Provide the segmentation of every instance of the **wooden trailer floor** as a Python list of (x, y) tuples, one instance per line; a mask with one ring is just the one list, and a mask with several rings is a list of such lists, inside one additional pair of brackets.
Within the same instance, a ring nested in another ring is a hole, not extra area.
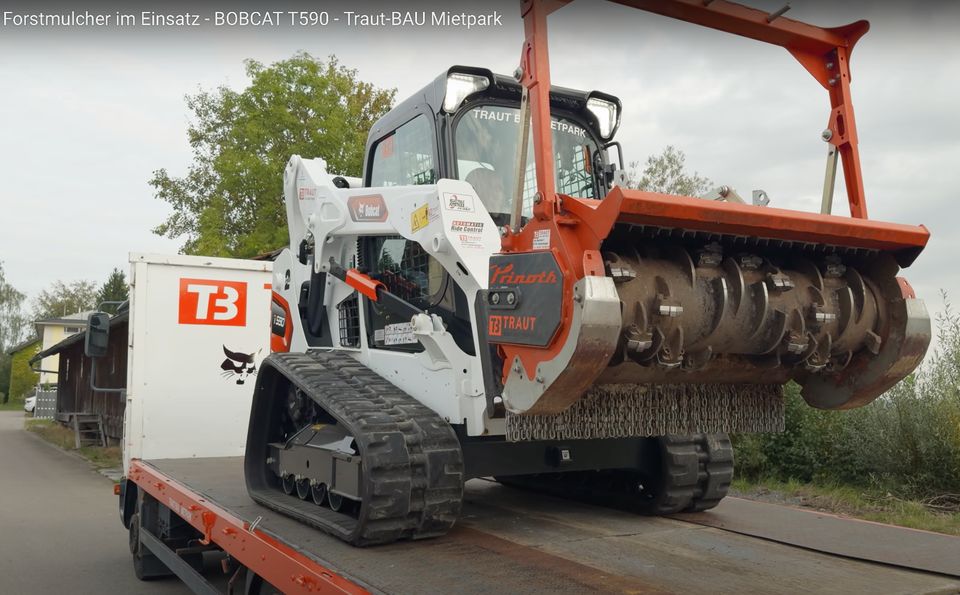
[[(956, 578), (833, 555), (807, 549), (675, 518), (643, 517), (528, 493), (483, 480), (468, 481), (463, 515), (454, 530), (443, 538), (357, 549), (255, 503), (247, 496), (240, 457), (150, 461), (151, 465), (248, 522), (262, 517), (259, 527), (292, 547), (375, 592), (403, 594), (521, 594), (698, 592), (725, 593), (960, 593), (960, 583)], [(721, 504), (726, 525), (753, 517), (749, 501), (738, 501), (736, 512), (726, 512)], [(837, 532), (838, 542), (851, 541), (852, 526), (832, 521), (821, 530)], [(784, 532), (785, 524), (776, 522), (777, 507), (758, 503), (766, 523)], [(806, 520), (794, 509), (785, 509), (784, 523), (800, 524), (807, 531)], [(897, 539), (898, 532), (883, 532), (881, 539)]]

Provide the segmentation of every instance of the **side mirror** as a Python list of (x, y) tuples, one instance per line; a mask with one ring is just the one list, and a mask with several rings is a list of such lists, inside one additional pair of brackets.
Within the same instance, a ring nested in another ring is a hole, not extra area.
[(597, 158), (598, 164), (595, 165), (597, 171), (603, 171), (605, 178), (605, 182), (607, 186), (613, 185), (617, 180), (617, 173), (619, 172), (621, 176), (626, 174), (623, 157), (622, 146), (618, 141), (612, 141), (602, 147), (604, 153), (606, 153), (608, 162), (609, 160), (610, 149), (615, 147), (617, 150), (617, 160), (619, 164), (619, 171), (615, 163), (608, 163), (604, 168), (600, 156), (600, 152), (597, 153)]
[(95, 358), (106, 356), (109, 342), (109, 337), (110, 315), (105, 312), (95, 312), (89, 315), (84, 348), (86, 357)]

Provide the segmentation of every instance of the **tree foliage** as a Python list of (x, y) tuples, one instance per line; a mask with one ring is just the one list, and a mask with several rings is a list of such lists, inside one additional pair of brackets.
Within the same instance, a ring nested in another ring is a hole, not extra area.
[[(96, 298), (97, 305), (107, 302), (122, 302), (127, 300), (129, 295), (128, 286), (124, 272), (117, 268), (114, 268), (110, 275), (104, 283), (98, 290)], [(118, 306), (117, 304), (104, 306), (104, 310), (112, 313), (116, 313)]]
[(38, 341), (28, 348), (23, 349), (14, 354), (12, 358), (9, 383), (9, 392), (7, 396), (7, 400), (21, 399), (28, 394), (31, 389), (36, 386), (40, 376), (30, 368), (29, 361), (41, 348), (41, 343)]
[(165, 168), (155, 171), (151, 182), (157, 198), (170, 204), (174, 212), (153, 232), (173, 238), (184, 238), (183, 252), (216, 256), (249, 257), (287, 244), (287, 232), (282, 193), (282, 178), (286, 161), (294, 154), (325, 159), (331, 173), (360, 176), (367, 132), (374, 122), (390, 109), (396, 91), (379, 89), (358, 79), (356, 71), (342, 66), (333, 55), (325, 63), (303, 52), (267, 67), (253, 59), (245, 62), (250, 84), (239, 93), (223, 85), (214, 91), (202, 91), (185, 99), (193, 117), (187, 131), (194, 159), (185, 177), (172, 177)]
[(701, 196), (711, 189), (712, 183), (708, 178), (701, 176), (696, 172), (690, 173), (686, 171), (686, 157), (684, 152), (668, 144), (660, 155), (650, 156), (642, 170), (638, 162), (632, 162), (628, 168), (626, 185), (631, 188), (652, 192), (664, 193), (685, 196)]
[(8, 396), (9, 390), (10, 374), (12, 361), (12, 357), (4, 351), (0, 351), (0, 404), (4, 404), (8, 402), (9, 398)]
[(68, 315), (95, 309), (97, 302), (97, 285), (90, 281), (80, 280), (67, 283), (57, 280), (49, 287), (41, 291), (34, 301), (34, 319), (63, 317)]
[(25, 295), (6, 281), (2, 260), (0, 263), (0, 352), (5, 352), (23, 340), (29, 331), (29, 327), (27, 317), (23, 310)]

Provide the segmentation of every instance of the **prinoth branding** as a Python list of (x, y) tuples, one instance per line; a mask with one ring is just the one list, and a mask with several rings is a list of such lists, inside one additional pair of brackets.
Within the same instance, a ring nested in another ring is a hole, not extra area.
[(553, 284), (558, 282), (558, 275), (552, 270), (542, 270), (538, 272), (521, 273), (516, 271), (513, 262), (502, 266), (491, 264), (490, 285), (513, 285), (536, 284)]
[(552, 252), (544, 252), (496, 254), (491, 256), (489, 275), (489, 288), (485, 306), (486, 334), (492, 343), (547, 346), (560, 324), (563, 295), (562, 275)]

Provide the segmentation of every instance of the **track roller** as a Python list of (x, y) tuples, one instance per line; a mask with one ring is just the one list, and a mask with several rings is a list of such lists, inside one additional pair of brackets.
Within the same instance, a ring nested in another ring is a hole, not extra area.
[(506, 485), (545, 493), (558, 497), (650, 515), (664, 515), (687, 511), (702, 511), (715, 507), (726, 495), (733, 476), (733, 447), (727, 434), (697, 434), (688, 436), (669, 435), (650, 439), (650, 445), (642, 469), (621, 469), (497, 477), (497, 481)]

